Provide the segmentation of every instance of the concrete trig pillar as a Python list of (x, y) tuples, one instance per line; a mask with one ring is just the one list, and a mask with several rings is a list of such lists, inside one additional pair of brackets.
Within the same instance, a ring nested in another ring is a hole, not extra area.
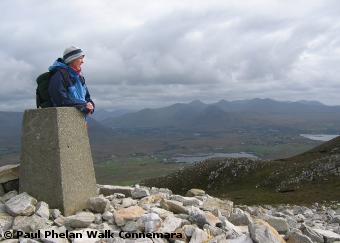
[(37, 199), (39, 201), (43, 201), (49, 204), (50, 208), (57, 208), (66, 216), (72, 215), (76, 212), (86, 208), (86, 200), (97, 195), (97, 191), (95, 175), (89, 141), (83, 113), (75, 108), (67, 107), (59, 107), (57, 108), (34, 109), (25, 111), (23, 117), (21, 147), (21, 159), (19, 185), (20, 192), (26, 192)]

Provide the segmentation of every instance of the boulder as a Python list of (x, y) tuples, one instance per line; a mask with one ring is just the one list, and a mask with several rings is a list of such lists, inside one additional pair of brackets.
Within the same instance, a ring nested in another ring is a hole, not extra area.
[(135, 200), (131, 198), (123, 198), (121, 202), (122, 207), (125, 208), (132, 206), (135, 206), (137, 204), (136, 200)]
[(280, 217), (276, 217), (270, 216), (266, 221), (269, 225), (273, 227), (279, 234), (286, 234), (289, 230), (290, 228), (286, 220), (286, 219)]
[(263, 220), (258, 219), (253, 222), (248, 226), (251, 239), (256, 243), (285, 243), (285, 242), (275, 229)]
[(181, 226), (182, 220), (183, 219), (178, 218), (173, 215), (169, 215), (163, 220), (162, 227), (162, 232), (173, 232), (178, 228)]
[(203, 196), (205, 195), (205, 191), (200, 189), (194, 189), (196, 188), (188, 190), (187, 194), (185, 195), (188, 197)]
[(318, 229), (314, 229), (314, 231), (323, 236), (324, 240), (325, 243), (335, 242), (336, 241), (340, 241), (340, 235), (334, 232), (327, 230)]
[(208, 234), (204, 231), (198, 228), (196, 228), (193, 233), (193, 234), (189, 243), (205, 242), (209, 238)]
[(135, 188), (132, 192), (132, 198), (134, 199), (138, 199), (143, 198), (149, 196), (150, 196), (149, 190), (145, 188), (142, 188), (139, 187)]
[(310, 238), (313, 242), (319, 243), (323, 243), (324, 241), (323, 236), (315, 231), (315, 230), (309, 227), (304, 224), (302, 224), (300, 228), (301, 232), (306, 236)]
[(164, 209), (172, 212), (176, 214), (180, 214), (182, 213), (184, 214), (188, 214), (188, 210), (187, 208), (183, 206), (183, 203), (173, 200), (166, 200), (162, 199), (160, 203), (160, 207)]
[(8, 200), (5, 204), (7, 212), (11, 215), (14, 216), (27, 216), (32, 215), (35, 211), (35, 205), (37, 204), (37, 200), (29, 195), (25, 192), (22, 193), (17, 195)]
[(221, 228), (223, 229), (231, 235), (235, 237), (236, 238), (242, 236), (243, 234), (242, 230), (238, 227), (229, 222), (224, 216), (219, 217), (219, 219), (222, 223), (222, 224)]
[(313, 242), (308, 236), (304, 235), (300, 232), (298, 232), (292, 231), (294, 232), (290, 232), (287, 234), (288, 242), (289, 243), (313, 243)]
[(109, 210), (110, 206), (110, 201), (107, 199), (103, 197), (91, 197), (93, 198), (89, 198), (86, 202), (86, 208), (92, 211), (93, 212), (101, 213), (101, 214)]
[(27, 233), (30, 232), (34, 232), (37, 230), (47, 228), (50, 226), (48, 222), (44, 219), (40, 217), (35, 214), (31, 215), (33, 216), (19, 216), (15, 217), (12, 228), (17, 231), (19, 230), (23, 231)]
[(45, 202), (41, 201), (37, 203), (36, 206), (35, 214), (36, 214), (41, 217), (45, 219), (46, 220), (50, 219), (49, 218), (50, 213), (49, 209), (49, 205)]
[(253, 222), (253, 220), (248, 212), (246, 212), (238, 208), (233, 208), (231, 212), (229, 217), (227, 217), (228, 221), (235, 225), (239, 226), (244, 225), (248, 225)]
[(122, 226), (126, 224), (127, 221), (135, 220), (139, 218), (139, 217), (147, 211), (144, 210), (138, 206), (130, 206), (132, 207), (124, 208), (119, 210), (114, 213), (114, 217), (115, 221), (118, 226)]
[(12, 228), (13, 223), (14, 219), (15, 218), (10, 215), (6, 213), (0, 213), (0, 232), (3, 232)]
[(18, 195), (18, 192), (15, 190), (11, 191), (10, 191), (6, 193), (6, 194), (1, 197), (1, 198), (4, 203), (11, 199), (13, 197)]
[(65, 218), (65, 224), (73, 228), (85, 228), (89, 226), (95, 219), (95, 217), (93, 213), (87, 212), (81, 212), (77, 214), (69, 216)]
[(150, 214), (145, 214), (141, 215), (141, 225), (145, 232), (153, 232), (157, 231), (161, 226), (162, 228), (162, 220), (159, 216), (158, 214), (152, 213), (148, 213)]
[(99, 185), (100, 193), (100, 194), (104, 194), (102, 195), (107, 196), (112, 195), (116, 193), (123, 194), (126, 196), (124, 197), (132, 197), (132, 193), (134, 190), (134, 188), (132, 187), (115, 186), (107, 185), (101, 185), (100, 187)]

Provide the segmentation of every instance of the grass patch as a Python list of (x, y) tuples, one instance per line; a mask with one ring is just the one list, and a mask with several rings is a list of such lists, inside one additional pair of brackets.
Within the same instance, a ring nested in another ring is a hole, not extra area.
[(142, 156), (135, 156), (131, 155), (133, 156), (116, 157), (104, 160), (94, 165), (96, 175), (97, 183), (101, 184), (120, 185), (130, 185), (143, 179), (167, 174), (179, 169), (184, 166), (180, 164), (168, 164), (164, 163), (165, 156), (150, 156), (146, 155)]

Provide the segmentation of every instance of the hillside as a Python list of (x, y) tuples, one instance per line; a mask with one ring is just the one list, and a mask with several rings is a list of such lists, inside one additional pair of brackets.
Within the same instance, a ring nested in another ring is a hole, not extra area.
[(270, 160), (243, 158), (219, 158), (204, 160), (162, 177), (145, 179), (140, 183), (147, 186), (155, 186), (168, 188), (179, 194), (183, 194), (190, 188), (200, 188), (207, 191), (211, 195), (229, 199), (239, 204), (269, 204), (288, 203), (311, 204), (315, 202), (330, 201), (337, 201), (340, 197), (340, 137), (336, 137), (328, 142), (322, 144), (310, 150), (293, 157), (274, 161)]

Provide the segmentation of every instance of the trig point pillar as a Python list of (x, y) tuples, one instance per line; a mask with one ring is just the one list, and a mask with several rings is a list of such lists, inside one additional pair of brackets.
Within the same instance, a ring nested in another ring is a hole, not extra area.
[(26, 192), (37, 199), (39, 201), (43, 201), (49, 204), (50, 208), (57, 208), (66, 216), (72, 215), (76, 212), (86, 208), (86, 200), (97, 195), (96, 181), (87, 130), (85, 126), (84, 114), (75, 108), (67, 107), (59, 107), (57, 108), (33, 109), (24, 111), (22, 126), (21, 153), (21, 159), (19, 183), (19, 188), (20, 192)]

